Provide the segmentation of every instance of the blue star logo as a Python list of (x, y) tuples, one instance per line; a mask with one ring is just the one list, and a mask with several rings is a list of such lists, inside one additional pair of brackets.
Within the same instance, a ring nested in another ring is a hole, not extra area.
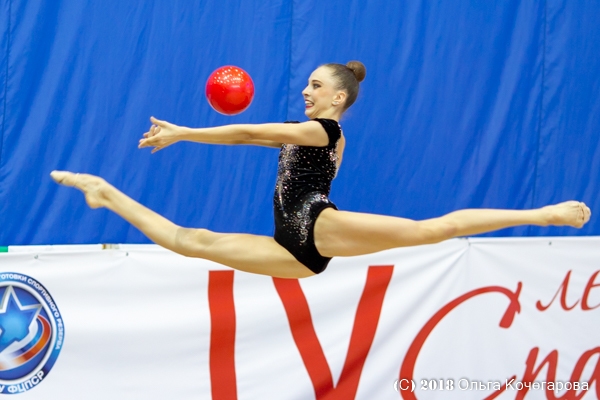
[(0, 353), (13, 343), (18, 342), (26, 338), (30, 332), (30, 326), (41, 310), (41, 304), (28, 305), (24, 306), (21, 304), (14, 290), (13, 286), (7, 286), (0, 304)]

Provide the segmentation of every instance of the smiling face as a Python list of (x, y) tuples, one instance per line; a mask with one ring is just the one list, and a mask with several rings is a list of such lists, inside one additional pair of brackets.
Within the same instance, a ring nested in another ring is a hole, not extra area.
[(327, 118), (339, 120), (343, 110), (344, 101), (346, 97), (346, 93), (335, 88), (337, 83), (331, 73), (331, 69), (323, 66), (316, 69), (309, 78), (308, 85), (302, 92), (305, 102), (305, 115), (311, 119), (318, 118)]

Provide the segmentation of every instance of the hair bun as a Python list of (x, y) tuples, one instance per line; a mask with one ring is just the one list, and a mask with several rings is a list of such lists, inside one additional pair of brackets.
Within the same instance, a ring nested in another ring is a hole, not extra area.
[(366, 75), (366, 69), (363, 63), (362, 63), (358, 61), (351, 61), (346, 64), (346, 67), (350, 69), (354, 74), (354, 75), (358, 82), (362, 82), (364, 79)]

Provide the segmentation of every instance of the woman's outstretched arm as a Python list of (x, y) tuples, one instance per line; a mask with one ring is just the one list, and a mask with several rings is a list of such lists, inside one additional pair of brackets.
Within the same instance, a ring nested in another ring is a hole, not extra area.
[(154, 147), (153, 153), (179, 141), (188, 141), (211, 144), (252, 144), (273, 147), (280, 147), (282, 143), (296, 144), (306, 146), (327, 146), (329, 142), (328, 136), (321, 124), (315, 121), (296, 124), (271, 123), (265, 124), (240, 124), (206, 128), (190, 128), (178, 126), (165, 121), (158, 120), (151, 116), (153, 125), (140, 141), (139, 148), (148, 147)]

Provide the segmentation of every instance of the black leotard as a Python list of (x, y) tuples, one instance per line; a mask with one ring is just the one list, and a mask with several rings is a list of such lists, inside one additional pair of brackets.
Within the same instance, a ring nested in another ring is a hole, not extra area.
[(279, 156), (278, 174), (274, 197), (274, 208), (275, 228), (274, 239), (285, 248), (299, 261), (317, 274), (323, 271), (331, 259), (320, 255), (314, 243), (314, 224), (320, 212), (326, 208), (338, 208), (328, 199), (331, 183), (337, 172), (337, 163), (338, 159), (337, 148), (338, 142), (341, 136), (341, 128), (337, 121), (329, 119), (314, 119), (322, 124), (329, 138), (329, 145), (324, 147), (302, 146), (290, 144), (283, 144)]

